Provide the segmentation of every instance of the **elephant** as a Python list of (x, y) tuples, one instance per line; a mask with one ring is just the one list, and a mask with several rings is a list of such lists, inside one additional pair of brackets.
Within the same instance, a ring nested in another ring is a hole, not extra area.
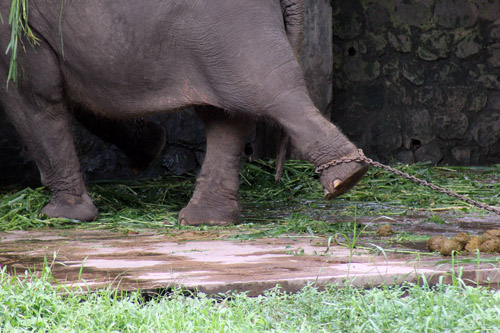
[[(69, 0), (63, 1), (31, 0), (26, 21), (38, 41), (32, 46), (24, 35), (18, 59), (20, 71), (18, 82), (0, 85), (0, 103), (27, 147), (39, 170), (42, 183), (52, 191), (51, 199), (41, 212), (47, 216), (89, 221), (97, 219), (98, 212), (85, 186), (71, 132), (72, 105), (78, 105), (89, 113), (80, 115), (83, 119), (102, 118), (105, 122), (118, 124), (118, 132), (127, 132), (133, 142), (133, 125), (134, 119), (193, 106), (204, 124), (206, 133), (206, 155), (197, 178), (192, 198), (179, 214), (179, 223), (183, 225), (222, 225), (238, 222), (240, 211), (238, 199), (240, 163), (245, 139), (257, 119), (263, 119), (276, 125), (288, 135), (291, 143), (302, 158), (318, 166), (340, 158), (356, 158), (359, 153), (357, 148), (336, 126), (323, 116), (311, 101), (297, 57), (301, 41), (304, 11), (302, 0)], [(331, 165), (321, 172), (320, 179), (327, 199), (331, 199), (351, 189), (367, 171), (369, 166), (361, 160)], [(11, 28), (4, 16), (0, 29), (0, 49), (5, 50), (10, 40)], [(158, 142), (144, 158), (152, 159), (161, 146), (161, 131), (146, 123), (152, 138)], [(0, 81), (7, 82), (10, 56), (4, 52), (0, 57)], [(11, 9), (11, 0), (0, 0), (0, 13), (5, 15)]]

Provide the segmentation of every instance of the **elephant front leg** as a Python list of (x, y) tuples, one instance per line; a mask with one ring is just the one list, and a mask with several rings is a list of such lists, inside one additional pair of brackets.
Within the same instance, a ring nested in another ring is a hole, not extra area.
[(179, 214), (179, 224), (184, 225), (222, 225), (238, 223), (240, 212), (238, 199), (239, 183), (239, 170), (241, 157), (245, 140), (253, 125), (252, 121), (240, 115), (229, 118), (222, 110), (210, 107), (204, 107), (196, 110), (205, 125), (207, 144), (205, 158), (200, 173), (197, 178), (195, 190), (189, 203)]

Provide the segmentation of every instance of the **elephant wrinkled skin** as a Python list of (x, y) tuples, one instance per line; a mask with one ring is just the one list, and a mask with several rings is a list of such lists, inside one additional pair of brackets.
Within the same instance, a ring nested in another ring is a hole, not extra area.
[[(237, 223), (239, 214), (238, 193), (239, 185), (238, 170), (245, 138), (257, 118), (264, 118), (278, 125), (290, 136), (291, 142), (305, 159), (317, 166), (336, 158), (357, 156), (357, 149), (337, 128), (321, 115), (309, 97), (297, 58), (303, 19), (303, 0), (109, 0), (105, 1), (73, 0), (62, 1), (30, 0), (28, 22), (40, 43), (33, 48), (24, 40), (25, 50), (19, 52), (19, 66), (22, 70), (18, 85), (0, 85), (0, 102), (27, 146), (40, 171), (42, 183), (53, 191), (52, 198), (42, 212), (51, 217), (63, 217), (85, 221), (95, 220), (98, 213), (85, 187), (72, 137), (70, 105), (77, 105), (89, 111), (88, 117), (98, 116), (118, 122), (194, 105), (206, 128), (207, 150), (192, 199), (179, 215), (180, 223), (188, 225)], [(331, 167), (322, 173), (321, 182), (329, 199), (350, 189), (368, 169), (368, 165), (354, 162)], [(4, 16), (0, 29), (0, 49), (5, 50), (9, 41), (11, 28), (4, 15), (10, 10), (11, 0), (0, 0), (0, 11)], [(0, 54), (0, 82), (7, 82), (10, 54)]]

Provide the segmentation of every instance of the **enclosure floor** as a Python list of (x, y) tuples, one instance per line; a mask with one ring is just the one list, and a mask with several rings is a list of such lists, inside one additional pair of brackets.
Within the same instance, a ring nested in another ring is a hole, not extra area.
[[(441, 275), (445, 281), (451, 281), (452, 271), (459, 272), (461, 267), (463, 280), (497, 287), (500, 283), (500, 269), (489, 264), (479, 265), (471, 263), (461, 265), (455, 262), (441, 263), (443, 256), (392, 252), (377, 253), (373, 251), (355, 249), (352, 255), (346, 246), (328, 244), (328, 238), (293, 237), (260, 239), (244, 241), (232, 241), (216, 239), (203, 239), (189, 232), (165, 235), (149, 231), (133, 234), (99, 230), (59, 230), (51, 229), (47, 231), (16, 231), (0, 233), (0, 265), (17, 274), (23, 273), (26, 268), (37, 270), (44, 266), (44, 260), (53, 266), (53, 274), (58, 283), (78, 287), (85, 291), (113, 285), (125, 290), (137, 290), (150, 291), (177, 286), (213, 294), (230, 291), (248, 291), (250, 295), (256, 295), (279, 284), (283, 289), (293, 292), (312, 282), (320, 287), (327, 283), (340, 284), (352, 284), (362, 287), (369, 287), (406, 281), (417, 282), (423, 274), (430, 283), (436, 283)], [(482, 254), (481, 259), (489, 257)]]

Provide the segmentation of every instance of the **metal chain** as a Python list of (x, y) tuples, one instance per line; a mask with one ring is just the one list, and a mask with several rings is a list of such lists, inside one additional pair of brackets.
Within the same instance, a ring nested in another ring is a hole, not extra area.
[(330, 161), (319, 166), (315, 169), (315, 173), (320, 174), (325, 170), (333, 166), (334, 166), (345, 163), (358, 162), (365, 162), (370, 164), (370, 161), (374, 163), (374, 161), (366, 157), (361, 149), (358, 149), (359, 156), (353, 158), (349, 158), (343, 157), (339, 159)]
[(318, 174), (330, 167), (333, 166), (345, 163), (356, 162), (364, 162), (374, 167), (379, 168), (402, 177), (420, 185), (428, 187), (434, 190), (447, 195), (453, 197), (477, 207), (494, 213), (500, 216), (500, 209), (494, 207), (484, 203), (479, 202), (436, 185), (391, 167), (366, 157), (361, 149), (358, 149), (359, 156), (354, 158), (342, 158), (328, 162), (319, 166), (314, 170)]

